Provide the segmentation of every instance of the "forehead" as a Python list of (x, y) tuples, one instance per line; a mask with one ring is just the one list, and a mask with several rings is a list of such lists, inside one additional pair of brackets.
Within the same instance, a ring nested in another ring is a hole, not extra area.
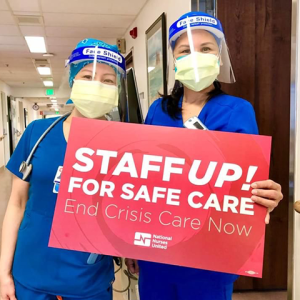
[[(115, 74), (115, 73), (114, 69), (110, 66), (106, 64), (102, 63), (98, 63), (97, 62), (96, 67), (97, 72), (101, 72), (101, 71)], [(91, 63), (87, 65), (82, 68), (81, 71), (92, 71), (93, 69), (93, 63)]]
[[(198, 44), (203, 43), (210, 42), (215, 44), (216, 46), (217, 44), (217, 43), (213, 35), (209, 32), (205, 30), (201, 29), (193, 29), (195, 30), (191, 30), (193, 42)], [(189, 44), (187, 32), (186, 32), (180, 36), (176, 42), (175, 47), (175, 48), (183, 44)]]

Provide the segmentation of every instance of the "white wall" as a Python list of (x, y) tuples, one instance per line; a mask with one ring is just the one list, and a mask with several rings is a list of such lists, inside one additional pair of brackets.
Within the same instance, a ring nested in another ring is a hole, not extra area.
[[(144, 100), (142, 100), (142, 107), (144, 116), (148, 110), (147, 71), (146, 62), (146, 45), (145, 32), (163, 12), (166, 14), (166, 21), (167, 41), (168, 39), (168, 31), (171, 24), (182, 15), (190, 11), (191, 9), (191, 0), (149, 0), (143, 8), (134, 22), (129, 27), (125, 35), (127, 52), (128, 54), (133, 47), (133, 55), (134, 67), (137, 79), (137, 82), (139, 93), (144, 93)], [(168, 88), (168, 90), (174, 86), (174, 75), (173, 64), (171, 63), (169, 67)], [(137, 28), (138, 32), (138, 36), (135, 40), (129, 35), (129, 31), (136, 26)], [(173, 60), (167, 59), (168, 62)], [(170, 53), (168, 50), (168, 56)]]
[[(0, 168), (4, 166), (5, 165), (4, 148), (4, 140), (3, 140), (1, 141), (0, 142)], [(0, 136), (1, 138), (3, 134), (3, 130), (2, 113), (2, 106), (0, 102)], [(1, 96), (1, 91), (0, 93), (0, 98)], [(1, 97), (0, 99), (1, 101)]]
[[(13, 121), (13, 126), (22, 134), (20, 135), (15, 137), (15, 144), (16, 146), (25, 130), (24, 123), (24, 108), (27, 108), (28, 112), (28, 124), (37, 119), (42, 118), (41, 114), (40, 116), (40, 110), (36, 111), (32, 109), (33, 104), (32, 102), (25, 99), (19, 98), (15, 98), (15, 103), (14, 101), (15, 109), (15, 119), (11, 121)], [(21, 106), (22, 110), (20, 108)]]
[[(34, 103), (28, 100), (20, 98), (16, 98), (16, 101), (21, 102), (22, 102), (23, 106), (24, 109), (25, 107), (28, 111), (28, 123), (27, 125), (31, 122), (35, 120), (40, 118), (40, 111), (37, 111), (33, 110), (32, 105), (33, 107)], [(18, 130), (22, 129), (22, 127), (20, 123), (18, 126)]]
[[(12, 95), (15, 97), (23, 97), (30, 98), (39, 97), (37, 98), (47, 97), (45, 94), (46, 90), (46, 86), (45, 88), (29, 88), (16, 87), (12, 88)], [(70, 90), (68, 87), (68, 85), (65, 86), (67, 87), (63, 89), (63, 91), (58, 88), (54, 88), (54, 96), (58, 98), (68, 98), (70, 94)]]
[(0, 91), (4, 92), (5, 94), (9, 96), (10, 94), (11, 96), (11, 87), (6, 84), (0, 80)]
[[(5, 82), (0, 81), (0, 97), (1, 97), (1, 92), (5, 93), (4, 94), (4, 114), (2, 111), (1, 102), (0, 105), (0, 136), (4, 135), (3, 134), (3, 114), (6, 115), (7, 113), (6, 97), (11, 95), (11, 87), (4, 83)], [(9, 137), (10, 136), (6, 135), (4, 141), (3, 139), (0, 143), (0, 168), (4, 166), (7, 162), (9, 158)], [(8, 134), (8, 125), (6, 121), (4, 125), (6, 128), (5, 127), (6, 131)], [(0, 99), (2, 102), (1, 98)]]

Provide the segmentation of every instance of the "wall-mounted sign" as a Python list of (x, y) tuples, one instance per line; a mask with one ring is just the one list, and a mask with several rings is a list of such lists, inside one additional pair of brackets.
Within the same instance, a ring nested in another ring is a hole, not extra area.
[(54, 94), (54, 89), (46, 89), (46, 95), (49, 96), (53, 96)]

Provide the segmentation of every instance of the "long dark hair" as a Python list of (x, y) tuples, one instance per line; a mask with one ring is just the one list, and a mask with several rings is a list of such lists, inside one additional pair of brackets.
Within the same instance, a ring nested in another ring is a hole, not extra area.
[[(179, 102), (183, 94), (183, 87), (181, 83), (177, 80), (176, 79), (174, 86), (170, 95), (161, 95), (159, 96), (163, 97), (162, 104), (162, 109), (167, 113), (174, 119), (178, 119), (179, 115), (182, 111), (182, 107), (179, 107)], [(214, 85), (214, 90), (210, 91), (207, 95), (207, 101), (211, 100), (214, 97), (225, 93), (222, 91), (220, 82), (215, 80)]]

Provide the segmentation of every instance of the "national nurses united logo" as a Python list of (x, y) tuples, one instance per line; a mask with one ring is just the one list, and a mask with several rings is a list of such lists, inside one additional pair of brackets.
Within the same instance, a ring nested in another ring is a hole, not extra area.
[(153, 237), (152, 234), (146, 233), (136, 232), (135, 235), (134, 241), (134, 245), (147, 247), (156, 248), (160, 249), (165, 250), (168, 248), (168, 244), (171, 240), (172, 242), (173, 237), (153, 234)]
[(135, 234), (134, 245), (149, 247), (151, 246), (152, 235), (148, 233), (146, 233), (136, 232)]

